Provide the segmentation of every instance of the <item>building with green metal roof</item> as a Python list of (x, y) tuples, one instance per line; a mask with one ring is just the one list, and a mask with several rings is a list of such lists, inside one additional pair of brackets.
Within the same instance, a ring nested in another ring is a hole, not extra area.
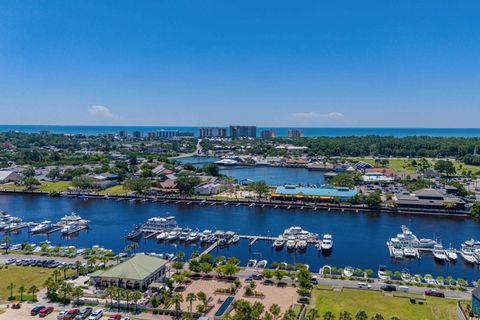
[(95, 286), (103, 288), (111, 286), (119, 287), (132, 290), (146, 290), (149, 284), (156, 282), (163, 282), (167, 271), (167, 260), (154, 256), (141, 254), (137, 254), (132, 257), (109, 269), (104, 271), (96, 271), (90, 275), (91, 280)]

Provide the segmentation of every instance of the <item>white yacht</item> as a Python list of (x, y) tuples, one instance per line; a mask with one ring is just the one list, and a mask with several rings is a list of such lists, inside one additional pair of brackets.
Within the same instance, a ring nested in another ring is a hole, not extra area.
[(240, 236), (236, 234), (231, 238), (231, 242), (234, 244), (239, 242), (240, 240)]
[(333, 239), (331, 234), (325, 234), (323, 237), (322, 242), (320, 247), (322, 251), (328, 251), (332, 250), (333, 244)]
[(287, 249), (291, 250), (295, 248), (296, 244), (295, 238), (294, 236), (292, 240), (292, 237), (289, 237), (286, 243)]
[(59, 222), (59, 224), (63, 225), (67, 225), (70, 223), (77, 223), (80, 225), (89, 225), (87, 224), (91, 221), (83, 219), (78, 215), (76, 213), (72, 212), (71, 214), (68, 214), (61, 218)]
[(285, 241), (282, 236), (281, 236), (276, 239), (275, 240), (273, 244), (273, 247), (277, 248), (281, 248), (285, 245)]
[(200, 236), (200, 234), (198, 232), (194, 231), (190, 233), (187, 239), (187, 241), (194, 242), (199, 240)]
[(473, 251), (473, 255), (475, 258), (477, 263), (480, 264), (480, 249), (474, 249)]
[(253, 259), (250, 259), (248, 262), (246, 267), (249, 268), (255, 268), (255, 267), (257, 264), (257, 260)]
[(174, 216), (169, 216), (167, 217), (154, 217), (150, 218), (142, 225), (142, 229), (151, 230), (170, 230), (178, 227)]
[(460, 254), (463, 259), (465, 262), (473, 264), (474, 263), (477, 261), (473, 253), (473, 251), (472, 249), (465, 246), (464, 245), (460, 251)]
[(391, 256), (396, 259), (401, 259), (405, 256), (404, 255), (403, 249), (398, 239), (391, 239), (391, 242), (389, 243), (391, 252)]
[(436, 243), (436, 241), (432, 239), (424, 238), (419, 239), (404, 225), (402, 225), (401, 230), (402, 228), (402, 233), (397, 234), (397, 236), (393, 238), (390, 239), (390, 242), (398, 241), (402, 247), (406, 247), (423, 248), (433, 248)]
[(71, 234), (80, 231), (82, 227), (83, 226), (76, 222), (70, 222), (61, 229), (61, 233), (64, 234)]
[(449, 261), (456, 261), (458, 257), (456, 250), (450, 247), (450, 248), (445, 250), (445, 253)]
[(52, 229), (53, 225), (52, 227), (51, 221), (46, 220), (44, 221), (43, 221), (31, 229), (31, 233), (40, 233), (45, 232), (51, 229)]
[(183, 229), (179, 235), (178, 239), (181, 241), (185, 241), (187, 240), (189, 236), (192, 231), (190, 228), (187, 228)]
[(161, 233), (157, 234), (156, 239), (160, 241), (165, 240), (167, 237), (167, 233), (165, 232), (159, 232)]
[(404, 249), (403, 247), (403, 252), (404, 256), (410, 258), (419, 256), (418, 255), (418, 250), (412, 247), (405, 247)]
[(166, 239), (168, 241), (174, 241), (178, 239), (179, 237), (180, 232), (178, 231), (172, 231), (167, 234)]
[(306, 249), (308, 244), (306, 240), (298, 240), (296, 244), (296, 248), (300, 250), (304, 250)]
[(442, 245), (440, 244), (436, 244), (433, 249), (432, 253), (434, 258), (437, 260), (441, 261), (445, 261), (448, 259), (444, 249)]

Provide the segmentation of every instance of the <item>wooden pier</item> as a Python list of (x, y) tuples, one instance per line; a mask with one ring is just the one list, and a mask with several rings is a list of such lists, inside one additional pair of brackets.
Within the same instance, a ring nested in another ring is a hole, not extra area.
[(219, 242), (220, 241), (215, 241), (214, 243), (210, 245), (207, 249), (202, 252), (201, 255), (205, 255), (210, 253), (211, 252), (218, 246)]

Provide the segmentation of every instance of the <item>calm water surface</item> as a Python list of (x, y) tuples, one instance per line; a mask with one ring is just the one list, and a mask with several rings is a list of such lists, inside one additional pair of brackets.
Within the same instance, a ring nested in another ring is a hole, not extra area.
[[(334, 249), (330, 256), (324, 257), (311, 245), (305, 253), (288, 253), (285, 249), (279, 251), (272, 249), (270, 242), (259, 241), (252, 247), (248, 247), (248, 241), (243, 240), (238, 244), (228, 248), (215, 250), (212, 255), (238, 256), (244, 265), (251, 258), (264, 258), (271, 262), (275, 261), (293, 263), (299, 262), (309, 264), (312, 271), (316, 271), (322, 266), (327, 264), (338, 267), (352, 266), (364, 269), (369, 268), (376, 270), (380, 264), (386, 264), (392, 270), (408, 269), (412, 273), (417, 273), (461, 277), (473, 280), (480, 279), (479, 267), (467, 265), (460, 259), (455, 263), (436, 264), (430, 254), (423, 255), (421, 260), (411, 259), (398, 262), (390, 259), (385, 243), (391, 237), (398, 233), (402, 224), (409, 225), (418, 237), (439, 238), (447, 247), (450, 243), (455, 247), (459, 248), (462, 242), (472, 237), (480, 239), (480, 225), (469, 219), (412, 215), (400, 215), (373, 213), (339, 213), (315, 211), (262, 208), (162, 204), (156, 203), (130, 203), (126, 201), (91, 199), (87, 200), (71, 198), (53, 198), (37, 196), (0, 195), (0, 210), (5, 210), (28, 221), (39, 221), (46, 219), (56, 222), (65, 214), (75, 211), (84, 218), (91, 220), (90, 229), (71, 239), (62, 238), (59, 232), (51, 234), (49, 239), (56, 245), (73, 245), (79, 247), (87, 247), (98, 244), (119, 252), (123, 250), (126, 244), (124, 234), (135, 224), (139, 224), (154, 216), (175, 215), (180, 226), (204, 229), (232, 230), (241, 234), (252, 234), (276, 236), (286, 228), (295, 224), (318, 234), (332, 233), (334, 238)], [(196, 244), (185, 245), (179, 244), (173, 245), (141, 239), (139, 251), (164, 253), (169, 252), (183, 251), (188, 255), (203, 248)], [(25, 229), (20, 234), (12, 236), (13, 243), (29, 240), (37, 243), (46, 239), (46, 236), (29, 236)]]

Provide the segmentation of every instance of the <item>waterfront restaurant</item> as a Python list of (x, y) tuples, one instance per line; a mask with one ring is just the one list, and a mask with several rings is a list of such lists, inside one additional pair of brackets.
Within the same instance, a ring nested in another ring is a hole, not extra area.
[(324, 200), (328, 201), (337, 200), (342, 202), (346, 202), (351, 200), (355, 197), (357, 193), (355, 189), (341, 188), (323, 188), (301, 187), (294, 185), (286, 185), (277, 187), (275, 191), (271, 193), (271, 198), (274, 200), (284, 200), (293, 201), (297, 200), (306, 201), (320, 201)]
[(90, 276), (91, 281), (95, 287), (105, 288), (111, 286), (121, 287), (122, 288), (132, 290), (147, 290), (149, 284), (156, 282), (163, 282), (165, 278), (167, 269), (167, 260), (162, 259), (155, 256), (141, 254), (137, 254), (127, 260), (107, 270), (100, 270), (93, 272)]

